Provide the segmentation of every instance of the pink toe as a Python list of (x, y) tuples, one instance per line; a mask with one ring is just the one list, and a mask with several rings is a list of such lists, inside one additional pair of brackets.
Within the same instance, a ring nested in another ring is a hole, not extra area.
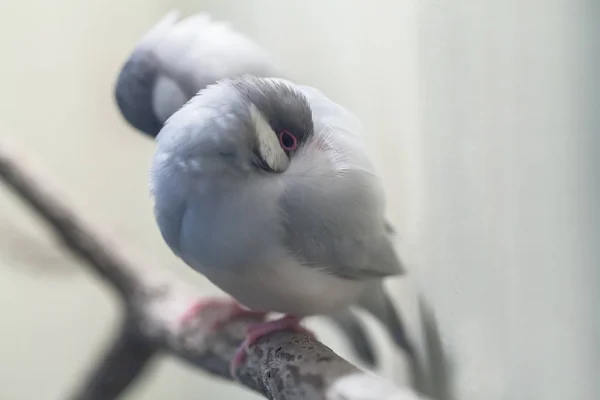
[(293, 316), (285, 316), (285, 317), (275, 320), (253, 325), (248, 329), (247, 346), (251, 346), (262, 337), (273, 332), (284, 331), (291, 331), (306, 334), (314, 338), (314, 334), (312, 332), (300, 325), (301, 319)]
[(190, 307), (189, 307), (181, 318), (181, 324), (184, 324), (201, 312), (203, 308), (207, 306), (206, 302), (202, 301), (199, 301), (195, 303)]
[(264, 317), (267, 313), (253, 311), (245, 308), (236, 301), (229, 298), (208, 298), (196, 302), (185, 312), (181, 319), (182, 324), (186, 323), (205, 309), (212, 307), (217, 307), (222, 311), (223, 315), (214, 324), (213, 328), (217, 328), (219, 325), (236, 317), (245, 315), (257, 317)]
[(235, 372), (241, 364), (245, 363), (248, 348), (256, 343), (260, 338), (271, 333), (281, 331), (290, 331), (305, 334), (315, 339), (314, 333), (300, 325), (301, 319), (293, 316), (286, 316), (279, 319), (252, 325), (248, 328), (246, 338), (237, 351), (232, 361), (230, 371), (232, 376), (235, 376)]
[(230, 373), (232, 377), (235, 377), (235, 372), (239, 367), (241, 365), (245, 362), (246, 358), (247, 345), (245, 340), (240, 347), (238, 349), (235, 354), (230, 366)]

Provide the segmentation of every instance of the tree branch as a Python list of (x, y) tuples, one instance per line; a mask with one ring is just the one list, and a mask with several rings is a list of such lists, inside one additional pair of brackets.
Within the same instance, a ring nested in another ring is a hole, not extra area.
[(125, 261), (120, 258), (101, 242), (75, 213), (47, 188), (41, 185), (44, 180), (34, 174), (32, 167), (27, 167), (27, 173), (24, 164), (24, 158), (18, 155), (14, 149), (9, 149), (8, 143), (2, 142), (0, 146), (0, 173), (3, 180), (55, 233), (74, 254), (84, 260), (92, 267), (92, 271), (104, 280), (122, 296), (126, 296), (135, 290), (137, 278)]
[(78, 400), (115, 399), (138, 378), (158, 350), (167, 352), (207, 372), (225, 379), (235, 380), (270, 399), (295, 400), (313, 399), (332, 400), (415, 400), (420, 397), (408, 389), (401, 389), (374, 374), (363, 371), (344, 360), (323, 344), (302, 334), (287, 332), (272, 333), (262, 338), (248, 349), (246, 359), (231, 376), (229, 369), (231, 360), (244, 339), (246, 330), (252, 324), (261, 321), (261, 317), (244, 315), (222, 324), (214, 324), (228, 311), (217, 303), (205, 307), (184, 324), (181, 318), (198, 300), (193, 287), (173, 276), (159, 276), (156, 271), (143, 270), (144, 278), (139, 275), (142, 271), (130, 267), (111, 249), (107, 248), (73, 211), (41, 184), (46, 181), (25, 169), (23, 160), (2, 143), (0, 147), (0, 176), (26, 204), (30, 206), (64, 241), (70, 250), (88, 263), (96, 273), (117, 290), (125, 304), (124, 322), (118, 338), (84, 384), (71, 399)]
[(149, 365), (157, 351), (156, 347), (149, 343), (141, 336), (136, 327), (125, 321), (117, 336), (96, 368), (76, 393), (72, 396), (70, 400), (95, 400), (116, 399), (129, 388)]

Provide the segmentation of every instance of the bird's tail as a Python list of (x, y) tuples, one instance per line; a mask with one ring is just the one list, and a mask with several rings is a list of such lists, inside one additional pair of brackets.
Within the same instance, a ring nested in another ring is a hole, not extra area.
[(364, 325), (357, 314), (349, 308), (336, 313), (328, 315), (328, 318), (337, 325), (339, 329), (345, 333), (350, 341), (355, 354), (369, 367), (375, 367), (377, 364), (377, 356), (368, 335)]
[(409, 337), (405, 326), (401, 319), (397, 310), (385, 289), (381, 283), (376, 283), (359, 298), (358, 306), (366, 310), (382, 323), (395, 344), (399, 348), (408, 356), (412, 371), (413, 381), (416, 389), (422, 391), (426, 388), (425, 372), (415, 348)]

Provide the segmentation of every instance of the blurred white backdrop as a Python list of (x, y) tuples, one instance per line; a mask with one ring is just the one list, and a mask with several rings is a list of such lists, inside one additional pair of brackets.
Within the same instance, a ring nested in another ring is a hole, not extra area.
[[(283, 2), (275, 0), (117, 1), (3, 2), (0, 15), (2, 62), (0, 109), (0, 136), (11, 140), (51, 174), (68, 199), (113, 238), (132, 259), (177, 273), (198, 284), (200, 295), (217, 291), (173, 257), (162, 241), (153, 222), (147, 188), (147, 171), (154, 144), (125, 125), (114, 105), (112, 90), (117, 71), (139, 37), (170, 8), (180, 8), (184, 13), (206, 11), (234, 25), (271, 51), (295, 80), (316, 86), (360, 116), (370, 131), (369, 143), (387, 185), (390, 217), (398, 228), (411, 278), (390, 283), (415, 332), (421, 331), (415, 293), (420, 293), (429, 316), (427, 333), (436, 365), (439, 398), (474, 399), (590, 400), (600, 398), (600, 358), (598, 312), (600, 241), (598, 138), (600, 99), (596, 71), (600, 70), (600, 4), (595, 0), (545, 0), (488, 2), (429, 0), (378, 1), (332, 0)], [(71, 258), (61, 252), (35, 220), (5, 189), (0, 187), (0, 306), (4, 316), (0, 344), (0, 399), (63, 398), (100, 353), (117, 321), (117, 308), (109, 292)], [(128, 395), (128, 399), (256, 398), (244, 390), (210, 378), (175, 362), (159, 363), (149, 378)], [(349, 352), (334, 330), (318, 321), (310, 321), (326, 343), (348, 356)], [(389, 377), (401, 379), (401, 362), (387, 358), (382, 372)], [(386, 340), (373, 323), (372, 328), (380, 342)]]

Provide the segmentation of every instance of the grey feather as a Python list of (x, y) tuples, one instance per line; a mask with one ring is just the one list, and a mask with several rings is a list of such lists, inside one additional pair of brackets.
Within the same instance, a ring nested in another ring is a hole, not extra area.
[(394, 305), (381, 282), (371, 283), (370, 286), (359, 299), (357, 304), (377, 318), (385, 327), (396, 345), (402, 349), (413, 360), (416, 356), (416, 352), (412, 343), (410, 343), (406, 329)]
[(367, 333), (365, 326), (358, 315), (349, 308), (336, 313), (328, 315), (329, 319), (337, 325), (348, 337), (357, 356), (366, 364), (371, 367), (377, 366), (377, 355), (375, 349), (372, 344)]
[(115, 89), (115, 96), (118, 107), (125, 119), (135, 128), (143, 132), (152, 136), (156, 136), (162, 127), (163, 121), (159, 120), (153, 108), (154, 86), (158, 77), (158, 73), (155, 66), (150, 58), (146, 53), (140, 51), (133, 53), (123, 66), (118, 77)]
[(427, 388), (427, 376), (421, 361), (414, 345), (411, 341), (407, 330), (394, 304), (381, 281), (372, 283), (358, 300), (357, 305), (367, 311), (379, 320), (383, 325), (396, 346), (406, 354), (411, 368), (414, 387), (422, 392)]
[(322, 269), (332, 274), (351, 279), (380, 278), (390, 276), (399, 275), (403, 272), (397, 256), (388, 238), (383, 231), (383, 223), (380, 230), (345, 219), (347, 215), (360, 212), (362, 207), (361, 200), (367, 203), (368, 199), (360, 199), (358, 195), (350, 199), (339, 199), (327, 209), (316, 209), (310, 206), (319, 203), (318, 198), (327, 192), (327, 180), (322, 187), (304, 185), (300, 182), (286, 193), (282, 200), (282, 209), (286, 216), (284, 236), (284, 243), (287, 249), (305, 265)]

